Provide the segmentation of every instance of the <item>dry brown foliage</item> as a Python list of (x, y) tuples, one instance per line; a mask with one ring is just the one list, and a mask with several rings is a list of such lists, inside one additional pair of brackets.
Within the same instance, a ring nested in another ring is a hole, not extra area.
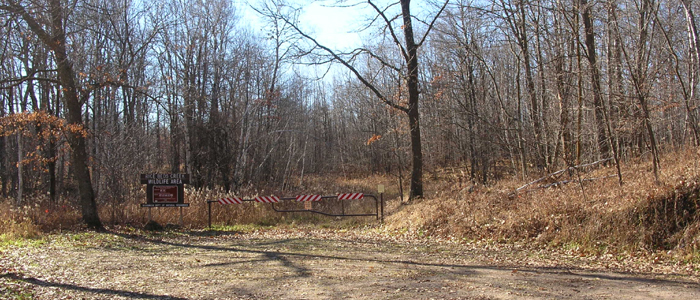
[(34, 196), (34, 203), (18, 207), (12, 204), (15, 199), (0, 199), (0, 240), (10, 240), (20, 238), (34, 238), (40, 236), (42, 232), (61, 229), (74, 228), (80, 221), (79, 210), (75, 207), (64, 205), (51, 205), (47, 199), (49, 197)]
[[(654, 180), (649, 160), (632, 161), (622, 166), (624, 186), (618, 185), (613, 166), (598, 166), (565, 175), (557, 180), (571, 180), (571, 183), (541, 188), (553, 182), (541, 182), (515, 193), (525, 182), (513, 179), (501, 181), (492, 185), (472, 185), (455, 173), (436, 176), (429, 182), (428, 190), (432, 192), (424, 199), (405, 205), (401, 203), (395, 179), (379, 175), (361, 176), (308, 176), (292, 179), (283, 191), (276, 187), (258, 188), (249, 186), (234, 194), (218, 190), (201, 190), (187, 189), (186, 200), (192, 206), (183, 209), (183, 222), (186, 227), (203, 228), (208, 224), (207, 201), (230, 196), (253, 198), (259, 195), (293, 196), (299, 194), (319, 194), (330, 195), (341, 192), (376, 193), (377, 183), (387, 186), (387, 218), (383, 228), (390, 232), (457, 238), (472, 241), (516, 242), (539, 247), (559, 247), (594, 253), (625, 252), (632, 254), (647, 251), (668, 250), (684, 255), (696, 256), (700, 248), (700, 149), (693, 148), (667, 154), (663, 157), (661, 175), (658, 182)], [(32, 204), (18, 208), (13, 206), (13, 198), (0, 201), (1, 234), (6, 237), (32, 237), (43, 231), (80, 226), (79, 208), (69, 204), (53, 204), (44, 196), (32, 196)], [(378, 224), (373, 217), (341, 220), (305, 213), (276, 213), (266, 204), (248, 202), (240, 205), (212, 204), (212, 224), (217, 225), (251, 224), (270, 225), (285, 223), (338, 224), (342, 226), (364, 224)], [(107, 225), (125, 224), (142, 227), (148, 220), (148, 209), (138, 205), (145, 202), (144, 188), (134, 183), (135, 198), (119, 203), (104, 200), (100, 204), (100, 215)], [(179, 223), (180, 210), (176, 208), (152, 208), (150, 217), (162, 224)], [(317, 203), (315, 209), (338, 210), (338, 203)], [(348, 202), (347, 210), (369, 210), (366, 204)], [(284, 203), (281, 207), (297, 205), (299, 203)]]
[(698, 165), (700, 150), (694, 148), (664, 155), (661, 164), (662, 168), (659, 182), (655, 181), (651, 169), (651, 159), (631, 162), (622, 166), (624, 183), (621, 187), (616, 179), (614, 166), (602, 166), (591, 170), (581, 171), (581, 183), (575, 173), (568, 175), (573, 182), (548, 188), (534, 188), (515, 194), (515, 190), (524, 184), (519, 181), (501, 181), (492, 186), (463, 185), (459, 180), (433, 182), (430, 190), (440, 191), (415, 204), (399, 207), (399, 211), (390, 217), (388, 227), (394, 230), (408, 230), (431, 235), (460, 237), (469, 240), (488, 240), (526, 243), (537, 246), (561, 246), (574, 248), (588, 252), (627, 251), (631, 253), (648, 250), (672, 250), (687, 254), (700, 252), (700, 169)]

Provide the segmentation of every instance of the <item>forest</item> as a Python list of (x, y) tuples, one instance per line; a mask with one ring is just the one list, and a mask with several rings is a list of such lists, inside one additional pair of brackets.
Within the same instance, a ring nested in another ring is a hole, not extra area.
[[(385, 174), (404, 187), (410, 198), (423, 197), (423, 178), (447, 169), (460, 170), (465, 181), (485, 186), (512, 177), (524, 181), (573, 166), (599, 162), (614, 167), (619, 185), (628, 180), (623, 163), (641, 158), (652, 163), (647, 171), (658, 178), (663, 154), (698, 145), (700, 138), (697, 86), (700, 75), (700, 39), (694, 13), (699, 4), (690, 0), (531, 0), (359, 1), (325, 1), (327, 5), (348, 6), (365, 13), (357, 19), (364, 42), (355, 49), (339, 49), (314, 40), (314, 30), (299, 21), (306, 2), (201, 0), (108, 1), (94, 0), (1, 0), (0, 5), (0, 195), (17, 208), (40, 201), (78, 206), (89, 227), (101, 227), (96, 207), (132, 205), (144, 193), (137, 177), (144, 173), (190, 173), (192, 189), (216, 189), (233, 193), (251, 186), (269, 186), (280, 192), (303, 185), (305, 176)], [(245, 17), (244, 11), (254, 11), (256, 23)]]

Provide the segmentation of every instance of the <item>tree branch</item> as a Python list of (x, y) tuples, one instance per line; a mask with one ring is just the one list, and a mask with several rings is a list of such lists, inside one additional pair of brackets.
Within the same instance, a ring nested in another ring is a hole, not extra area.
[[(511, 195), (515, 195), (522, 190), (532, 185), (542, 181), (556, 176), (565, 172), (566, 171), (579, 169), (592, 166), (606, 162), (611, 160), (614, 158), (608, 158), (600, 160), (590, 163), (573, 166), (551, 173), (540, 178), (536, 180), (526, 184), (516, 189)], [(603, 177), (606, 178), (608, 177)], [(560, 182), (561, 183), (564, 181)]]
[(430, 32), (433, 28), (435, 23), (439, 17), (445, 9), (449, 2), (449, 0), (446, 0), (445, 2), (433, 19), (429, 25), (425, 33), (421, 39), (421, 40), (417, 45), (417, 47), (421, 47), (425, 41)]
[(8, 4), (6, 5), (0, 5), (0, 10), (2, 10), (20, 15), (34, 33), (47, 45), (53, 50), (55, 46), (54, 38), (48, 33), (44, 29), (27, 11), (14, 0), (6, 0)]
[(408, 113), (409, 108), (400, 105), (390, 100), (386, 97), (371, 83), (355, 68), (347, 61), (341, 57), (331, 49), (319, 43), (317, 40), (305, 33), (297, 26), (288, 20), (282, 15), (278, 15), (278, 17), (294, 29), (298, 33), (303, 37), (310, 41), (317, 47), (321, 49), (330, 55), (348, 69), (368, 88), (383, 102), (388, 105), (394, 108), (402, 111)]
[(389, 68), (397, 72), (401, 72), (401, 69), (387, 62), (382, 58), (377, 55), (373, 52), (368, 49), (363, 48), (359, 48), (354, 51), (359, 51), (361, 54), (362, 52), (366, 53), (378, 61), (384, 66)]
[(45, 81), (57, 84), (61, 83), (57, 80), (49, 78), (35, 77), (33, 75), (29, 75), (24, 77), (16, 79), (12, 79), (4, 80), (3, 84), (4, 83), (9, 83), (11, 84), (7, 85), (0, 86), (0, 90), (4, 90), (11, 89), (20, 85), (28, 81)]
[(406, 61), (410, 60), (409, 59), (409, 56), (405, 49), (402, 45), (395, 32), (393, 29), (391, 22), (386, 16), (385, 14), (385, 10), (380, 10), (371, 0), (367, 0), (368, 4), (373, 7), (380, 17), (385, 21), (387, 28), (388, 28), (393, 40), (395, 43), (399, 48)]

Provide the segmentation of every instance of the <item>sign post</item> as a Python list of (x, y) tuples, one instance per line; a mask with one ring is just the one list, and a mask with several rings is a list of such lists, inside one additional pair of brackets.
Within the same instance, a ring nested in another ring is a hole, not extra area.
[(141, 204), (141, 207), (149, 207), (149, 220), (151, 220), (151, 209), (154, 207), (180, 207), (180, 217), (179, 222), (182, 227), (183, 223), (183, 207), (189, 207), (189, 203), (184, 203), (184, 184), (189, 184), (190, 180), (190, 174), (140, 174), (140, 180), (141, 184), (146, 184), (146, 190), (147, 202)]
[(384, 223), (384, 203), (383, 194), (385, 191), (385, 187), (383, 184), (379, 184), (377, 187), (378, 192), (380, 195), (380, 207), (378, 210), (380, 209), (381, 211), (381, 223)]
[(141, 205), (141, 207), (189, 207), (189, 203), (184, 203), (184, 184), (189, 184), (190, 178), (190, 174), (140, 174), (141, 184), (146, 184), (147, 198), (147, 203)]

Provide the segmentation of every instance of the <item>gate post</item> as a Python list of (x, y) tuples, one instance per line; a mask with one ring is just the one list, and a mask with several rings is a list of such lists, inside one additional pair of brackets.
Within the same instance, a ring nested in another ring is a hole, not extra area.
[(380, 207), (377, 208), (378, 213), (382, 214), (381, 215), (381, 219), (380, 222), (383, 223), (384, 223), (384, 202), (383, 195), (385, 191), (385, 187), (383, 184), (379, 184), (377, 187), (378, 192), (380, 195)]
[(211, 229), (211, 205), (212, 201), (207, 201), (208, 207), (208, 225), (210, 231)]
[(383, 225), (384, 221), (384, 204), (383, 193), (381, 193), (380, 196), (381, 208), (380, 206), (381, 212), (381, 222)]

